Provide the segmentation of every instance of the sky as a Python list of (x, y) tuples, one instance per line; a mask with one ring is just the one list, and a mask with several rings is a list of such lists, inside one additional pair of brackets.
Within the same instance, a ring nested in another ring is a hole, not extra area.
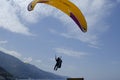
[[(57, 74), (65, 76), (74, 77), (83, 77), (87, 80), (120, 80), (120, 45), (119, 27), (120, 25), (120, 0), (69, 0), (72, 2), (81, 10), (84, 15), (87, 22), (88, 27), (88, 31), (85, 33), (82, 32), (70, 17), (66, 15), (62, 12), (54, 7), (43, 4), (38, 4), (32, 12), (27, 11), (27, 9), (28, 4), (33, 0), (1, 0), (0, 5), (0, 50), (6, 53), (14, 56), (18, 58), (23, 61), (23, 62), (32, 64), (43, 70), (51, 72)], [(62, 68), (57, 71), (54, 71), (53, 68), (55, 64), (55, 60), (54, 59), (55, 55), (58, 56), (62, 56), (63, 64), (62, 63)]]

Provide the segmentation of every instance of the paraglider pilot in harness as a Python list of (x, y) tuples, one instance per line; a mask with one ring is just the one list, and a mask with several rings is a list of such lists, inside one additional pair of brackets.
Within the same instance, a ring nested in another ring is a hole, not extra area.
[(55, 72), (58, 68), (61, 68), (62, 61), (61, 57), (57, 57), (55, 56), (56, 63), (54, 67)]

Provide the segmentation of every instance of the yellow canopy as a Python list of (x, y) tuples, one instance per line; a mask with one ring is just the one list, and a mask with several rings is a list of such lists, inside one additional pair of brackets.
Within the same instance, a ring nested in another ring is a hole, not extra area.
[(28, 6), (28, 11), (32, 11), (37, 3), (43, 3), (53, 6), (62, 11), (73, 19), (74, 21), (79, 27), (83, 32), (87, 32), (87, 23), (85, 19), (85, 18), (82, 13), (78, 7), (68, 0), (33, 0)]

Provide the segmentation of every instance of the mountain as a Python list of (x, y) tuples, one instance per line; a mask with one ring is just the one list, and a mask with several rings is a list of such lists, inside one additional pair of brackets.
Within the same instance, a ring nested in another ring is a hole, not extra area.
[(52, 73), (44, 71), (40, 69), (33, 65), (24, 63), (20, 60), (13, 56), (7, 54), (1, 51), (0, 52), (0, 66), (6, 70), (14, 76), (15, 78), (26, 79), (30, 78), (35, 79), (61, 79), (64, 77), (57, 75), (56, 75)]
[(0, 68), (0, 80), (15, 80), (15, 79), (11, 74), (1, 67)]

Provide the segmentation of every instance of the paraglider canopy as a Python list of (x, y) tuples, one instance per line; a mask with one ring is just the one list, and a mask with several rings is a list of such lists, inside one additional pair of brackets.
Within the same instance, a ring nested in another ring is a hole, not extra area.
[(28, 11), (32, 11), (38, 2), (39, 3), (43, 3), (53, 6), (62, 11), (66, 14), (73, 19), (73, 20), (78, 26), (81, 30), (83, 32), (87, 32), (87, 23), (84, 16), (78, 7), (68, 0), (33, 0), (28, 6)]

